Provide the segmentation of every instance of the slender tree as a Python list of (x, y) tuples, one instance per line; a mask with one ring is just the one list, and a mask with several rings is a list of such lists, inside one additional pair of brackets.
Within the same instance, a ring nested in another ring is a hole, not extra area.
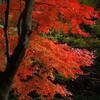
[[(11, 86), (11, 85), (13, 82), (14, 77), (17, 71), (20, 64), (25, 53), (25, 51), (27, 48), (28, 44), (32, 29), (32, 11), (33, 1), (35, 0), (26, 0), (26, 3), (25, 8), (23, 12), (23, 16), (22, 27), (21, 25), (22, 29), (21, 34), (19, 38), (18, 43), (12, 55), (11, 54), (10, 58), (8, 54), (10, 53), (7, 53), (7, 59), (8, 57), (7, 62), (7, 66), (5, 70), (2, 74), (0, 80), (0, 100), (7, 100), (8, 98), (9, 93)], [(7, 12), (9, 11), (5, 12), (7, 13), (6, 17), (7, 15), (8, 17), (8, 13)], [(9, 5), (7, 5), (7, 10), (8, 8)], [(8, 4), (9, 4), (9, 1), (10, 0), (8, 0)], [(7, 28), (4, 30), (7, 31)], [(7, 38), (6, 35), (5, 37)]]

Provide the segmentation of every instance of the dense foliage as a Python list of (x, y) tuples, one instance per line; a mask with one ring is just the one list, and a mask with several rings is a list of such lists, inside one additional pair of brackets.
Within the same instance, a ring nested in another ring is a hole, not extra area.
[[(63, 33), (67, 35), (67, 33), (70, 33), (82, 35), (86, 37), (90, 37), (91, 35), (83, 30), (82, 29), (80, 25), (83, 24), (87, 25), (91, 25), (95, 24), (95, 22), (94, 18), (98, 19), (100, 17), (99, 16), (98, 12), (94, 10), (94, 8), (85, 5), (81, 5), (75, 0), (59, 0), (61, 1), (53, 0), (35, 0), (34, 2), (32, 14), (33, 16), (33, 24), (32, 22), (33, 29), (33, 33), (31, 36), (30, 42), (28, 48), (21, 64), (16, 74), (12, 87), (15, 91), (15, 92), (19, 97), (19, 99), (29, 99), (29, 93), (33, 92), (34, 91), (41, 96), (42, 99), (47, 99), (51, 100), (54, 96), (56, 93), (60, 93), (62, 96), (66, 96), (72, 95), (71, 93), (67, 91), (64, 85), (61, 85), (57, 83), (52, 83), (55, 79), (53, 72), (54, 72), (58, 73), (67, 78), (77, 78), (77, 74), (84, 74), (82, 70), (81, 71), (80, 66), (89, 66), (94, 63), (93, 62), (94, 56), (93, 57), (93, 52), (90, 52), (85, 49), (82, 50), (77, 48), (76, 49), (72, 48), (71, 48), (66, 44), (59, 44), (59, 42), (54, 41), (46, 39), (46, 38), (38, 36), (37, 33), (41, 34), (43, 33), (47, 33), (49, 34), (53, 32), (54, 36), (58, 30), (61, 34)], [(10, 54), (12, 54), (17, 44), (18, 38), (16, 28), (12, 28), (17, 26), (16, 25), (21, 12), (23, 11), (25, 3), (23, 0), (11, 0), (10, 2), (9, 17), (9, 24), (8, 31), (10, 46)], [(3, 28), (0, 28), (0, 48), (4, 48), (0, 50), (0, 58), (1, 62), (0, 66), (0, 70), (4, 71), (6, 67), (5, 50), (6, 49)], [(0, 5), (1, 9), (0, 10), (0, 22), (3, 26), (4, 22), (4, 13), (6, 8), (6, 4), (1, 4), (3, 5)], [(64, 41), (62, 38), (62, 42), (65, 43)]]

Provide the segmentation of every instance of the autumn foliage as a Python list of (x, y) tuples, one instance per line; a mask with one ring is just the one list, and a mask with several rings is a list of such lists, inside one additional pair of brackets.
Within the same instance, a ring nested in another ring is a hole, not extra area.
[[(60, 44), (54, 41), (41, 37), (36, 34), (41, 33), (49, 33), (53, 28), (57, 31), (62, 30), (64, 34), (68, 34), (70, 32), (74, 34), (79, 34), (88, 37), (91, 35), (89, 33), (85, 33), (80, 27), (80, 24), (85, 23), (83, 24), (90, 25), (95, 24), (95, 20), (92, 19), (95, 18), (99, 18), (99, 16), (98, 12), (94, 10), (94, 8), (86, 6), (87, 5), (81, 5), (75, 0), (35, 0), (34, 2), (32, 15), (33, 15), (32, 23), (33, 29), (33, 33), (32, 33), (28, 49), (27, 48), (26, 53), (20, 66), (16, 74), (12, 87), (15, 91), (15, 95), (16, 93), (18, 95), (20, 100), (24, 100), (24, 99), (28, 100), (30, 98), (29, 93), (33, 91), (37, 91), (35, 92), (40, 95), (43, 100), (45, 95), (46, 96), (47, 96), (46, 100), (51, 100), (54, 96), (56, 93), (60, 93), (63, 96), (68, 96), (72, 94), (66, 90), (66, 87), (58, 84), (54, 84), (53, 82), (55, 78), (53, 74), (55, 71), (60, 74), (66, 77), (67, 78), (77, 78), (78, 73), (79, 74), (84, 74), (81, 69), (80, 66), (89, 66), (94, 63), (93, 62), (94, 56), (93, 57), (93, 52), (90, 52), (84, 49), (85, 50), (83, 50), (71, 48), (66, 44)], [(17, 22), (21, 12), (23, 11), (24, 7), (25, 4), (23, 0), (11, 0), (10, 5), (10, 7), (9, 12), (10, 10), (9, 19), (9, 26), (8, 31), (10, 46), (10, 53), (12, 54), (15, 47), (16, 47), (18, 39), (16, 28), (13, 29), (12, 27), (16, 27)], [(6, 66), (5, 49), (6, 49), (5, 44), (5, 40), (4, 35), (3, 28), (0, 28), (0, 71), (4, 71)], [(6, 4), (1, 4), (0, 7), (0, 23), (4, 23), (4, 13), (6, 8)]]

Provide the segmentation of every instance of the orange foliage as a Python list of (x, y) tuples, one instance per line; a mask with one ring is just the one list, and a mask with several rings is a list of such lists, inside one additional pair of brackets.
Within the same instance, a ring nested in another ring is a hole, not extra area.
[[(56, 71), (67, 78), (77, 78), (76, 74), (83, 74), (83, 73), (80, 68), (80, 66), (88, 66), (92, 64), (93, 58), (93, 53), (86, 50), (73, 49), (69, 49), (71, 48), (65, 44), (55, 44), (54, 42), (44, 38), (38, 36), (33, 34), (31, 38), (29, 49), (27, 49), (26, 54), (20, 67), (15, 78), (14, 85), (13, 83), (13, 88), (15, 88), (16, 92), (16, 94), (18, 94), (21, 96), (18, 98), (22, 99), (29, 98), (29, 95), (27, 98), (27, 94), (34, 90), (36, 90), (36, 93), (40, 94), (42, 98), (43, 98), (42, 96), (47, 95), (49, 99), (47, 100), (51, 100), (56, 92), (60, 93), (63, 96), (69, 95), (71, 93), (66, 91), (65, 87), (63, 87), (58, 84), (53, 84), (50, 80), (54, 81), (54, 79), (53, 72)], [(39, 64), (34, 65), (33, 61), (38, 61), (41, 63)], [(29, 75), (32, 78), (28, 78)], [(25, 81), (22, 81), (23, 79)], [(84, 63), (83, 61), (84, 58)], [(21, 78), (22, 80), (20, 80)]]

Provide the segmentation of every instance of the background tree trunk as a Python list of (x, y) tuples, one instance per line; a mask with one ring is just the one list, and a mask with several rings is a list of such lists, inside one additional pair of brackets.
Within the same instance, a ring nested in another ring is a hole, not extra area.
[(19, 66), (22, 61), (23, 56), (24, 58), (25, 51), (27, 48), (29, 40), (31, 34), (32, 24), (32, 9), (34, 0), (26, 0), (26, 3), (25, 8), (23, 12), (23, 16), (22, 29), (21, 35), (20, 35), (18, 43), (12, 55), (11, 55), (7, 64), (7, 66), (5, 70), (2, 74), (0, 78), (0, 100), (8, 100), (9, 93), (11, 86), (13, 82), (14, 77), (17, 71)]

